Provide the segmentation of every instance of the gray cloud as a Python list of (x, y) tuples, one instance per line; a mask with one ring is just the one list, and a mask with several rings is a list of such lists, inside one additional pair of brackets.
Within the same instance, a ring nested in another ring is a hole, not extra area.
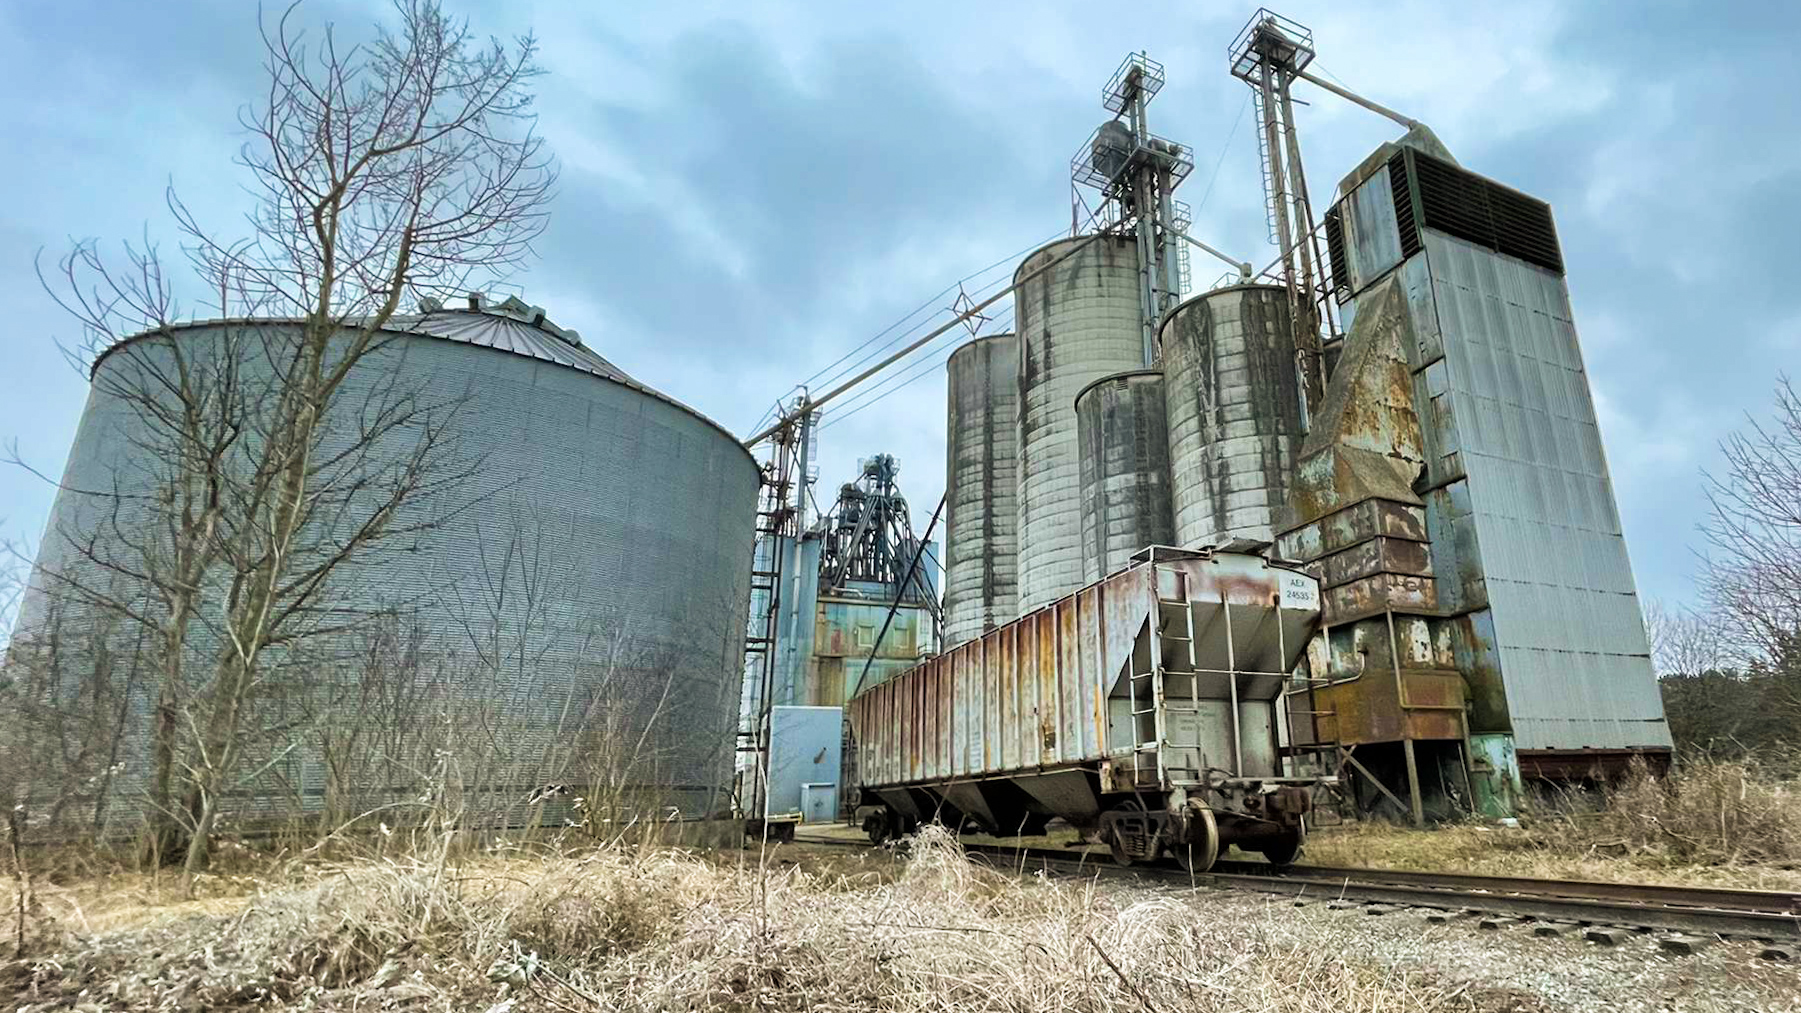
[[(725, 3), (644, 12), (546, 2), (528, 11), (493, 3), (470, 8), (478, 30), (508, 33), (531, 25), (545, 41), (542, 124), (565, 169), (541, 263), (516, 284), (620, 366), (738, 430), (748, 430), (776, 397), (961, 275), (1068, 225), (1066, 158), (1099, 118), (1097, 88), (1127, 50), (1147, 47), (1171, 75), (1153, 110), (1158, 131), (1193, 144), (1199, 164), (1184, 196), (1198, 204), (1217, 163), (1220, 174), (1196, 221), (1209, 240), (1264, 263), (1269, 259), (1249, 116), (1227, 143), (1246, 91), (1224, 71), (1224, 47), (1250, 8), (1205, 12), (1170, 4), (1150, 32), (1085, 6), (912, 4), (822, 17), (804, 4), (747, 11)], [(1322, 65), (1351, 85), (1431, 122), (1468, 166), (1553, 202), (1640, 585), (1657, 597), (1684, 598), (1700, 502), (1697, 472), (1744, 410), (1762, 408), (1771, 376), (1801, 345), (1801, 313), (1789, 298), (1783, 249), (1798, 230), (1791, 194), (1801, 167), (1801, 76), (1786, 56), (1796, 19), (1784, 5), (1732, 15), (1684, 4), (1618, 10), (1520, 2), (1501, 9), (1296, 3), (1289, 13), (1317, 29)], [(256, 97), (259, 74), (251, 11), (224, 1), (171, 8), (66, 5), (29, 11), (0, 7), (0, 80), (16, 98), (0, 114), (0, 130), (32, 153), (0, 167), (12, 204), (0, 231), (0, 295), (11, 307), (0, 430), (49, 472), (59, 467), (86, 392), (46, 340), (70, 332), (30, 276), (31, 251), (83, 235), (135, 237), (145, 220), (161, 223), (161, 188), (172, 179), (206, 219), (229, 231), (244, 203), (233, 169), (236, 108)], [(942, 486), (943, 371), (933, 368), (902, 392), (829, 428), (820, 459), (825, 496), (874, 450), (896, 452), (922, 525)], [(1322, 96), (1301, 113), (1316, 200), (1362, 155), (1393, 132), (1388, 123)], [(29, 535), (42, 525), (50, 491), (20, 473), (0, 473), (0, 517)], [(304, 6), (303, 16), (361, 27), (381, 6), (348, 1)], [(1196, 261), (1202, 285), (1224, 268)]]

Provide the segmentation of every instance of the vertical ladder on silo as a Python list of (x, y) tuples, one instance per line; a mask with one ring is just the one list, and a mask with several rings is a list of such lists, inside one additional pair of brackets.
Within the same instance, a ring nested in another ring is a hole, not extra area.
[(1256, 131), (1257, 136), (1262, 180), (1265, 199), (1267, 235), (1269, 242), (1280, 245), (1278, 218), (1283, 212), (1275, 184), (1270, 139), (1265, 129), (1264, 103), (1262, 93), (1257, 87), (1251, 87), (1253, 108), (1258, 124)]

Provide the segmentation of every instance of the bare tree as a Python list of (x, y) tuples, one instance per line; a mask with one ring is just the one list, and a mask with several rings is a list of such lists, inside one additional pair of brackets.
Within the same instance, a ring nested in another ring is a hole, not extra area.
[(1692, 608), (1671, 609), (1658, 600), (1648, 600), (1644, 608), (1645, 626), (1655, 670), (1659, 676), (1687, 675), (1692, 676), (1727, 668), (1728, 660), (1719, 617), (1707, 612)]
[[(193, 269), (223, 316), (275, 315), (283, 325), (244, 322), (211, 329), (205, 342), (181, 333), (173, 290), (154, 246), (129, 247), (116, 269), (90, 243), (78, 244), (45, 284), (84, 329), (72, 357), (95, 366), (96, 395), (133, 417), (136, 442), (109, 479), (61, 491), (91, 501), (79, 530), (58, 531), (57, 558), (80, 564), (46, 568), (58, 592), (88, 609), (119, 615), (153, 632), (158, 670), (151, 713), (151, 803), (161, 847), (172, 843), (176, 821), (187, 824), (187, 871), (201, 866), (222, 794), (234, 786), (250, 735), (293, 732), (264, 726), (253, 707), (308, 657), (307, 642), (368, 620), (369, 609), (340, 605), (332, 591), (348, 572), (441, 522), (452, 507), (440, 501), (473, 473), (450, 439), (459, 397), (430, 397), (399, 379), (404, 349), (387, 327), (404, 300), (465, 291), (473, 274), (503, 275), (522, 261), (541, 228), (555, 173), (529, 118), (536, 49), (533, 38), (482, 42), (430, 0), (398, 0), (395, 20), (366, 44), (346, 44), (329, 25), (313, 39), (298, 26), (298, 2), (262, 26), (269, 90), (241, 119), (252, 138), (240, 155), (258, 199), (245, 240), (218, 239), (172, 191), (167, 199)], [(365, 383), (371, 369), (389, 379)]]
[(1706, 475), (1710, 512), (1701, 527), (1710, 547), (1703, 584), (1710, 606), (1722, 618), (1728, 645), (1743, 660), (1774, 659), (1801, 631), (1801, 396), (1786, 376), (1775, 387), (1775, 411), (1769, 419), (1748, 418), (1746, 428), (1729, 436), (1720, 446), (1725, 466), (1719, 474)]
[(22, 549), (9, 539), (0, 539), (0, 659), (4, 659), (17, 617), (19, 603), (24, 592), (31, 553)]

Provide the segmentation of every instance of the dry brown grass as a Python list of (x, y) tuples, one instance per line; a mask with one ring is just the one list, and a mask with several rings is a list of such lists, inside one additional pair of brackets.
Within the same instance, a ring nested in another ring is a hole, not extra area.
[(1667, 778), (1654, 778), (1641, 768), (1617, 784), (1579, 793), (1566, 792), (1526, 816), (1517, 830), (1469, 823), (1416, 832), (1376, 822), (1315, 833), (1308, 842), (1306, 860), (1314, 864), (1630, 882), (1662, 882), (1775, 890), (1801, 890), (1801, 784), (1754, 762), (1699, 759), (1685, 763)]
[(1637, 855), (1654, 855), (1674, 865), (1801, 864), (1801, 780), (1780, 776), (1757, 760), (1695, 759), (1685, 763), (1668, 778), (1652, 778), (1641, 767), (1621, 784), (1603, 790), (1598, 815), (1583, 823), (1587, 838), (1597, 845), (1624, 848)]
[(616, 849), (571, 856), (486, 856), (459, 864), (396, 859), (304, 868), (243, 896), (156, 905), (140, 898), (131, 924), (121, 903), (107, 929), (70, 927), (67, 944), (11, 972), (20, 1009), (68, 1008), (80, 994), (99, 1009), (228, 1008), (277, 1003), (317, 1008), (728, 1010), (810, 1009), (912, 1011), (994, 1009), (1123, 1010), (1476, 1010), (1476, 1000), (1417, 977), (1391, 975), (1356, 962), (1355, 947), (1302, 948), (1263, 928), (1203, 916), (1192, 897), (1070, 881), (1023, 880), (969, 864), (949, 835), (928, 831), (903, 863), (881, 856), (809, 858), (803, 848), (728, 857)]

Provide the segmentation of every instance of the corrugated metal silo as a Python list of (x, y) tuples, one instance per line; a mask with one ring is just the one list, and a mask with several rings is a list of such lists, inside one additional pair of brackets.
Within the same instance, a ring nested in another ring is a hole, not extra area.
[[(420, 755), (395, 756), (350, 790), (402, 791), (405, 773), (432, 770), (434, 747), (483, 749), (487, 790), (470, 808), (513, 821), (520, 801), (546, 777), (579, 779), (589, 758), (607, 762), (635, 789), (634, 804), (674, 805), (692, 815), (716, 808), (729, 783), (758, 477), (757, 463), (732, 433), (636, 380), (516, 299), (494, 308), (472, 298), (472, 308), (392, 318), (377, 350), (353, 367), (325, 418), (326, 449), (337, 451), (394, 404), (435, 406), (429, 421), (397, 430), (383, 451), (347, 456), (342, 482), (379, 487), (393, 475), (424, 430), (436, 427), (468, 471), (455, 487), (392, 522), (419, 526), (402, 540), (338, 572), (320, 597), (333, 611), (319, 622), (386, 615), (410, 649), (406, 683), (418, 701)], [(64, 490), (108, 490), (106, 496), (63, 492), (53, 509), (14, 647), (27, 643), (55, 617), (63, 636), (106, 644), (128, 681), (129, 645), (144, 632), (67, 589), (105, 581), (108, 561), (130, 566), (165, 534), (151, 495), (165, 476), (150, 465), (158, 432), (121, 392), (144, 387), (138, 376), (165, 368), (177, 346), (192, 365), (241, 353), (243, 396), (279, 389), (270, 367), (301, 331), (295, 320), (200, 322), (128, 339), (105, 352), (93, 366), (93, 386), (64, 474)], [(296, 699), (321, 716), (293, 741), (247, 749), (247, 765), (263, 765), (260, 780), (232, 803), (243, 817), (317, 806), (334, 783), (317, 742), (352, 716), (339, 699)], [(306, 692), (329, 677), (352, 702), (372, 671), (369, 651), (384, 627), (373, 622), (309, 639), (304, 660), (271, 648), (271, 666), (304, 664)], [(138, 799), (149, 770), (150, 673), (118, 687), (128, 713), (115, 796)], [(610, 716), (649, 738), (622, 767), (599, 729), (578, 730), (583, 714)], [(218, 644), (197, 632), (187, 644), (201, 673)], [(144, 594), (123, 575), (112, 575), (120, 599)], [(217, 629), (217, 601), (194, 627)]]
[(1161, 361), (1165, 378), (1175, 540), (1183, 548), (1226, 544), (1235, 540), (1272, 541), (1276, 513), (1284, 503), (1302, 433), (1300, 399), (1290, 315), (1284, 290), (1274, 286), (1244, 285), (1214, 290), (1183, 302), (1166, 316), (1160, 328)]
[(1158, 370), (1138, 370), (1105, 377), (1086, 386), (1075, 400), (1079, 452), (1081, 544), (1084, 583), (1095, 582), (1127, 566), (1132, 555), (1147, 546), (1173, 544), (1164, 377)]
[(976, 338), (955, 351), (948, 360), (947, 493), (944, 622), (946, 649), (1013, 620), (1017, 614), (1017, 453), (1019, 344), (1016, 335), (1002, 334)]
[[(1080, 390), (1101, 376), (1144, 367), (1137, 253), (1132, 239), (1103, 236), (1017, 288), (1015, 319), (1021, 347), (1019, 374), (1018, 582), (1020, 611), (1036, 609), (1082, 586), (1080, 482), (1074, 399)], [(1084, 240), (1079, 238), (1055, 241), (1026, 258), (1015, 277), (1024, 277)]]

